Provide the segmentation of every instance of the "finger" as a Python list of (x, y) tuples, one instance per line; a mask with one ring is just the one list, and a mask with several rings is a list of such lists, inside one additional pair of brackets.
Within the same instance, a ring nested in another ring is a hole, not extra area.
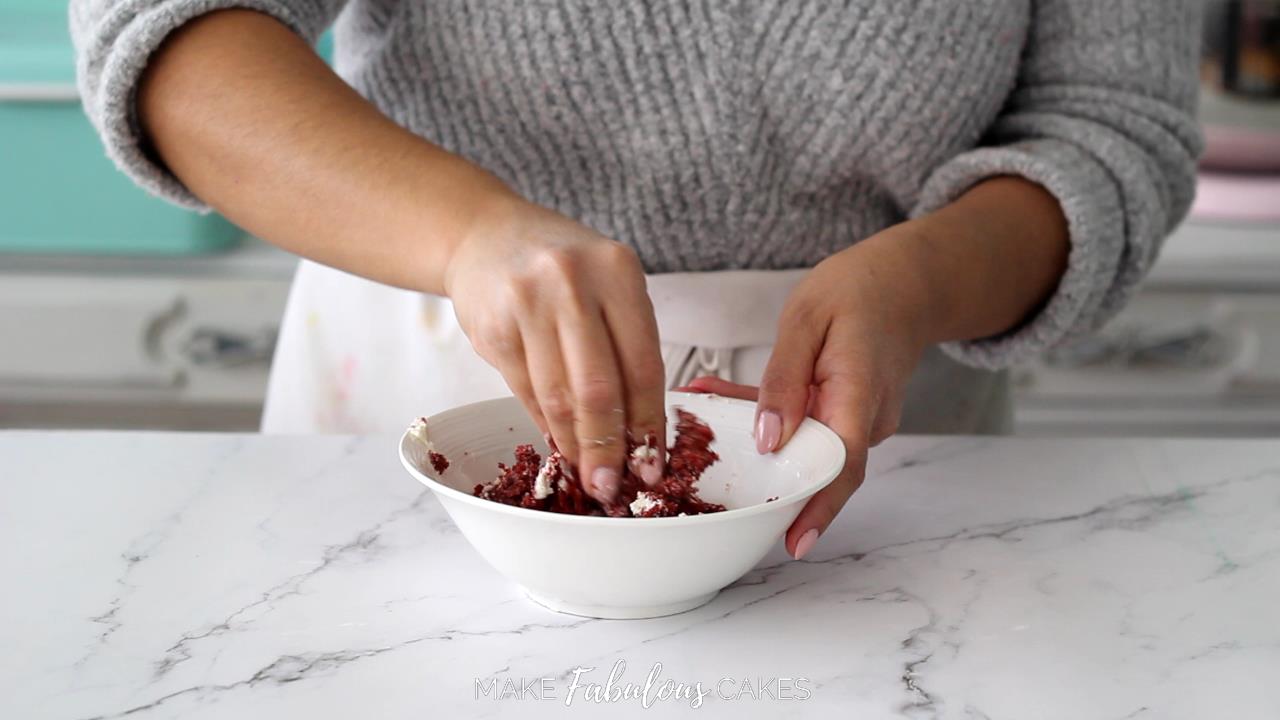
[[(712, 376), (701, 376), (690, 381), (688, 385), (676, 388), (676, 391), (693, 393), (712, 394), (738, 399), (753, 401), (758, 401), (759, 388), (757, 386), (735, 383)], [(805, 416), (812, 416), (814, 402), (816, 394), (811, 386)]]
[(548, 432), (547, 422), (539, 407), (528, 371), (523, 343), (518, 323), (502, 331), (486, 335), (483, 342), (473, 342), (474, 349), (481, 358), (500, 373), (514, 396), (518, 398), (528, 414), (545, 436)]
[(612, 344), (619, 362), (622, 382), (626, 429), (640, 444), (627, 460), (632, 472), (650, 487), (662, 479), (666, 463), (665, 375), (654, 311), (637, 264), (629, 293), (615, 301), (604, 303), (604, 314)]
[(713, 376), (702, 376), (692, 380), (688, 386), (692, 392), (710, 393), (727, 397), (751, 401), (757, 401), (759, 389), (754, 386), (735, 383)]
[(501, 357), (493, 364), (499, 371), (512, 393), (521, 403), (530, 417), (544, 436), (551, 432), (543, 414), (529, 374), (527, 362), (522, 344), (513, 354)]
[(810, 552), (821, 536), (863, 481), (866, 461), (866, 448), (864, 443), (859, 450), (854, 450), (855, 455), (848, 456), (844, 470), (833, 482), (811, 497), (786, 533), (785, 545), (789, 553), (798, 561)]
[(558, 330), (565, 368), (573, 398), (573, 426), (578, 451), (577, 460), (584, 488), (599, 501), (607, 504), (615, 501), (621, 482), (620, 472), (625, 452), (625, 410), (621, 378), (612, 342), (601, 309), (590, 302), (565, 303)]
[(804, 558), (862, 482), (864, 477), (871, 430), (874, 424), (875, 403), (866, 388), (848, 384), (832, 386), (832, 382), (817, 389), (823, 395), (819, 404), (825, 411), (818, 419), (826, 424), (841, 437), (845, 445), (846, 457), (844, 468), (833, 482), (814, 495), (802, 510), (787, 532), (785, 542), (788, 551), (797, 559)]
[(711, 376), (702, 376), (691, 380), (685, 385), (673, 388), (674, 391), (681, 392), (704, 394), (712, 393), (712, 391), (705, 387), (705, 383)]
[(560, 349), (560, 342), (554, 326), (543, 320), (539, 314), (530, 313), (522, 321), (521, 342), (524, 348), (524, 359), (534, 400), (535, 410), (544, 420), (544, 431), (550, 435), (556, 447), (571, 465), (576, 463), (578, 451), (574, 427), (574, 404), (572, 392), (568, 382)]
[(871, 431), (869, 441), (871, 447), (876, 447), (885, 440), (897, 433), (901, 422), (901, 406), (895, 402), (882, 401), (880, 409), (877, 413), (875, 423)]
[(761, 380), (757, 405), (755, 436), (758, 453), (763, 454), (773, 452), (784, 446), (804, 419), (809, 405), (810, 386), (816, 361), (824, 339), (825, 327), (818, 328), (800, 318), (783, 317), (778, 338)]

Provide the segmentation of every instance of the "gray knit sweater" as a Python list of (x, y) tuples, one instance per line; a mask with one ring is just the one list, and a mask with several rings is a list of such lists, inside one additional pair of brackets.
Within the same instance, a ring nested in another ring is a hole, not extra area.
[(143, 150), (133, 107), (134, 89), (149, 56), (172, 30), (195, 16), (225, 7), (248, 7), (270, 14), (311, 40), (336, 19), (336, 70), (396, 122), (496, 173), (529, 199), (554, 208), (636, 248), (649, 272), (805, 267), (892, 224), (942, 206), (983, 178), (1012, 173), (1040, 183), (1058, 198), (1069, 221), (1073, 248), (1059, 291), (1035, 318), (1004, 336), (949, 346), (947, 351), (973, 366), (1002, 367), (1099, 324), (1122, 306), (1153, 261), (1162, 239), (1183, 216), (1193, 195), (1194, 161), (1201, 144), (1194, 119), (1199, 9), (1195, 0), (847, 0), (843, 2), (670, 0), (71, 0), (71, 17), (84, 104), (114, 160), (143, 186), (177, 203), (200, 208), (201, 202)]

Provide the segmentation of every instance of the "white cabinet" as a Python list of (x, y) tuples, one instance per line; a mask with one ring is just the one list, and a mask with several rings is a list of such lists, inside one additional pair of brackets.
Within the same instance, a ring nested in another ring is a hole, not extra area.
[(273, 272), (224, 272), (225, 264), (194, 259), (181, 263), (144, 263), (138, 273), (128, 264), (101, 263), (108, 272), (68, 271), (42, 272), (30, 266), (6, 269), (6, 257), (0, 261), (0, 326), (0, 427), (135, 427), (189, 429), (256, 429), (271, 356), (288, 289), (292, 260), (280, 263)]
[(1095, 336), (1060, 349), (1043, 360), (1015, 371), (1015, 426), (1019, 434), (1107, 436), (1111, 435), (1280, 436), (1280, 230), (1188, 224), (1173, 235), (1147, 286), (1120, 315)]

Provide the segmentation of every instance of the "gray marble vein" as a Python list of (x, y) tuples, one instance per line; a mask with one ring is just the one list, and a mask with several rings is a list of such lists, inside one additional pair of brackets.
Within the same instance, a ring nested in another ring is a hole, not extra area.
[(235, 630), (253, 621), (246, 618), (251, 612), (260, 608), (269, 613), (278, 601), (301, 592), (302, 585), (338, 560), (359, 557), (366, 561), (375, 559), (378, 551), (379, 534), (383, 526), (400, 518), (419, 513), (431, 497), (430, 491), (422, 490), (407, 507), (393, 511), (373, 526), (361, 530), (350, 540), (344, 543), (325, 547), (317, 564), (306, 571), (292, 575), (262, 592), (260, 596), (251, 602), (236, 609), (214, 625), (189, 633), (185, 633), (165, 650), (165, 655), (156, 663), (155, 674), (157, 678), (162, 677), (179, 664), (191, 657), (191, 645), (201, 640)]

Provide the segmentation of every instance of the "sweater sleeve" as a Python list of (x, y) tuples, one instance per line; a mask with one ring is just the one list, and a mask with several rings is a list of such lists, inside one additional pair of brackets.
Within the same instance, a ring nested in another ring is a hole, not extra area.
[(1035, 316), (1001, 336), (943, 345), (945, 352), (968, 365), (996, 369), (1028, 359), (1057, 344), (1095, 329), (1121, 309), (1152, 264), (1164, 238), (1186, 214), (1194, 194), (1195, 164), (1202, 142), (1194, 116), (1198, 82), (1200, 5), (1192, 0), (1034, 0), (1029, 33), (1015, 90), (980, 146), (950, 159), (928, 176), (911, 216), (921, 216), (949, 203), (978, 182), (999, 175), (1018, 175), (1045, 187), (1059, 202), (1068, 223), (1071, 246), (1067, 268), (1053, 296)]
[(70, 0), (70, 29), (77, 56), (77, 82), (83, 108), (104, 142), (108, 156), (139, 185), (154, 194), (185, 207), (206, 211), (207, 207), (150, 153), (143, 142), (135, 104), (137, 85), (149, 59), (170, 33), (193, 18), (218, 10), (235, 8), (252, 9), (272, 16), (313, 43), (336, 16), (346, 0)]

